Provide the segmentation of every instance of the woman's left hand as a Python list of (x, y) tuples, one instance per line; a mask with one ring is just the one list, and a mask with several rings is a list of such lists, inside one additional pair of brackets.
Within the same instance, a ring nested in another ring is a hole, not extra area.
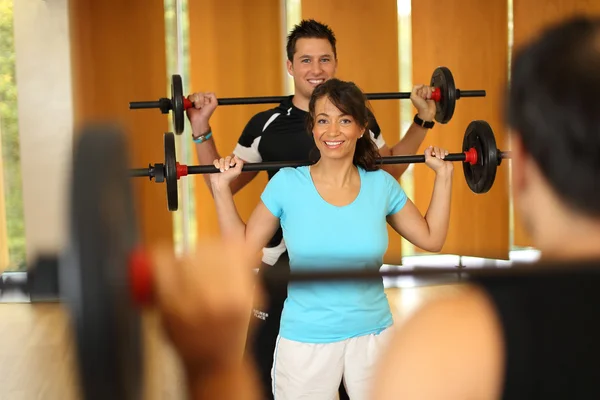
[(447, 150), (439, 147), (434, 146), (430, 146), (425, 149), (425, 162), (430, 168), (436, 172), (436, 174), (442, 173), (446, 173), (451, 174), (453, 170), (453, 163), (450, 161), (444, 161), (445, 156), (449, 154)]

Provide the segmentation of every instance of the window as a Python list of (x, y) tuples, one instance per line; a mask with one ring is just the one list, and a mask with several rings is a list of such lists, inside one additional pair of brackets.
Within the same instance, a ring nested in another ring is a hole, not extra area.
[[(182, 76), (184, 95), (189, 92), (189, 33), (188, 0), (164, 0), (165, 12), (165, 40), (167, 67), (167, 93), (170, 93), (171, 78), (174, 73)], [(181, 179), (179, 183), (179, 201), (180, 207), (178, 212), (173, 213), (173, 225), (175, 249), (177, 253), (187, 252), (196, 241), (197, 236), (194, 194), (194, 179)], [(195, 160), (189, 140), (189, 124), (185, 123), (184, 134), (176, 136), (177, 159), (183, 164), (192, 164)], [(175, 131), (170, 118), (170, 131)]]
[[(411, 0), (397, 0), (398, 26), (399, 66), (399, 80), (400, 86), (399, 91), (406, 92), (411, 92), (413, 83), (412, 74), (412, 35), (411, 12)], [(412, 111), (413, 113), (412, 103), (408, 101), (402, 101), (400, 104), (400, 129), (401, 135), (404, 135), (412, 123), (413, 119)], [(414, 164), (411, 164), (401, 178), (401, 185), (409, 198), (414, 198), (414, 179), (413, 172)], [(415, 255), (415, 246), (404, 238), (402, 240), (402, 251), (403, 257)]]
[[(302, 18), (301, 0), (285, 0), (285, 21), (284, 25), (285, 29), (282, 40), (282, 49), (286, 49), (285, 48), (287, 41), (287, 36), (294, 26), (301, 22)], [(292, 77), (285, 70), (285, 75), (286, 79), (284, 87), (287, 95), (290, 95), (294, 93), (294, 82)], [(287, 61), (287, 55), (284, 50), (284, 57)]]
[(18, 270), (25, 269), (25, 237), (23, 203), (18, 127), (17, 90), (15, 76), (15, 56), (13, 26), (13, 0), (0, 0), (0, 147), (1, 151), (0, 164), (0, 270)]

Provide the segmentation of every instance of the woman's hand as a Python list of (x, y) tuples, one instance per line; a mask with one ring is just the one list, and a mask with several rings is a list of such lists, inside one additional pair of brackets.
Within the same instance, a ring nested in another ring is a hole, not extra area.
[(449, 175), (451, 175), (453, 171), (453, 163), (450, 161), (444, 161), (445, 156), (448, 155), (448, 151), (444, 149), (440, 148), (436, 146), (430, 146), (425, 149), (425, 163), (437, 174), (442, 174), (446, 173)]
[(227, 157), (214, 160), (214, 166), (221, 171), (220, 172), (211, 174), (210, 179), (213, 190), (219, 190), (229, 186), (231, 182), (241, 174), (243, 165), (243, 161), (236, 156), (232, 157), (227, 155)]

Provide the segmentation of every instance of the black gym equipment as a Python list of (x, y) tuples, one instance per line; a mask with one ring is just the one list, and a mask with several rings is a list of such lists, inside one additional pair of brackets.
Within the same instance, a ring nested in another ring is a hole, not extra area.
[[(453, 116), (457, 99), (468, 97), (486, 97), (486, 90), (461, 90), (456, 88), (453, 76), (449, 68), (441, 66), (434, 70), (429, 84), (435, 89), (431, 97), (436, 103), (436, 112), (435, 119), (440, 123), (445, 124), (449, 122)], [(161, 98), (157, 101), (148, 101), (130, 102), (129, 109), (152, 109), (157, 108), (164, 114), (172, 113), (172, 118), (175, 134), (181, 134), (184, 129), (184, 111), (194, 106), (183, 94), (181, 75), (172, 75), (171, 88), (171, 98)], [(278, 104), (288, 97), (285, 96), (266, 96), (261, 97), (219, 98), (218, 105)], [(410, 99), (411, 92), (385, 92), (381, 93), (366, 93), (366, 97), (370, 100)]]
[(141, 316), (136, 304), (130, 300), (130, 258), (138, 244), (138, 235), (130, 183), (123, 175), (128, 162), (125, 140), (119, 131), (110, 127), (95, 126), (84, 131), (74, 154), (71, 186), (70, 225), (70, 234), (67, 248), (59, 262), (61, 296), (69, 308), (76, 339), (76, 345), (82, 392), (85, 399), (142, 399), (142, 367)]
[[(503, 158), (510, 158), (510, 153), (498, 150), (493, 130), (487, 122), (482, 120), (475, 120), (470, 123), (465, 132), (462, 149), (463, 153), (453, 153), (446, 156), (445, 161), (458, 161), (463, 162), (464, 175), (470, 189), (475, 193), (480, 194), (487, 193), (494, 184), (497, 169)], [(150, 164), (148, 168), (130, 169), (130, 177), (148, 177), (158, 183), (166, 181), (168, 210), (174, 211), (178, 210), (177, 180), (184, 176), (195, 174), (207, 174), (221, 172), (213, 165), (205, 165), (187, 166), (177, 162), (173, 133), (164, 133), (165, 164)], [(305, 160), (293, 162), (265, 162), (244, 164), (242, 171), (253, 171), (276, 170), (286, 167), (297, 167), (311, 164), (311, 162)], [(425, 155), (407, 155), (405, 156), (397, 156), (381, 157), (377, 162), (382, 165), (389, 164), (424, 163)]]
[(96, 125), (83, 128), (76, 141), (71, 168), (68, 245), (57, 255), (44, 254), (28, 267), (25, 279), (6, 279), (0, 274), (0, 296), (4, 291), (16, 290), (29, 295), (33, 303), (37, 297), (64, 303), (69, 313), (71, 326), (74, 332), (79, 388), (83, 399), (103, 400), (108, 399), (141, 400), (143, 384), (143, 350), (140, 309), (144, 304), (144, 289), (147, 285), (145, 278), (149, 269), (145, 258), (136, 257), (138, 245), (138, 234), (130, 180), (127, 175), (127, 158), (126, 138), (119, 129), (111, 125)]

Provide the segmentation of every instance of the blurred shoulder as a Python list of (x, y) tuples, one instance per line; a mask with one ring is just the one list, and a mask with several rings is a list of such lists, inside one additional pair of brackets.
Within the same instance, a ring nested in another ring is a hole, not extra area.
[(377, 382), (375, 399), (402, 398), (406, 399), (431, 398), (462, 399), (467, 398), (498, 398), (500, 393), (501, 379), (504, 361), (502, 328), (496, 314), (494, 306), (484, 291), (475, 286), (463, 286), (457, 294), (429, 302), (417, 311), (402, 326), (398, 327), (378, 371), (380, 382)]

